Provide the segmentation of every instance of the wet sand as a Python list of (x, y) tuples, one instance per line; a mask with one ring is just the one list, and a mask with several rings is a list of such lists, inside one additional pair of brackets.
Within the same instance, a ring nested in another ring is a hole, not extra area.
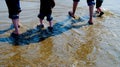
[(109, 5), (114, 1), (109, 2), (106, 0), (103, 5), (105, 13), (103, 17), (99, 18), (100, 17), (95, 17), (93, 18), (94, 22), (94, 25), (88, 25), (87, 20), (88, 22), (88, 8), (85, 1), (81, 1), (77, 10), (76, 15), (80, 16), (82, 18), (79, 20), (75, 20), (69, 17), (67, 13), (71, 9), (72, 5), (72, 0), (68, 2), (67, 0), (56, 0), (56, 5), (54, 9), (53, 8), (54, 26), (53, 24), (54, 29), (53, 33), (49, 32), (47, 28), (50, 24), (45, 20), (44, 22), (45, 28), (41, 30), (36, 27), (39, 22), (39, 18), (38, 20), (37, 16), (39, 12), (39, 1), (37, 0), (21, 0), (21, 3), (22, 11), (20, 15), (20, 18), (22, 26), (20, 29), (21, 35), (20, 39), (16, 39), (12, 38), (10, 34), (14, 29), (10, 19), (8, 17), (7, 8), (5, 4), (4, 0), (1, 0), (0, 5), (0, 56), (0, 67), (120, 67), (120, 48), (119, 50), (120, 44), (120, 29), (119, 31), (120, 25), (119, 21), (120, 19), (120, 15), (119, 10), (117, 11), (116, 12), (117, 8), (112, 10), (112, 6)]

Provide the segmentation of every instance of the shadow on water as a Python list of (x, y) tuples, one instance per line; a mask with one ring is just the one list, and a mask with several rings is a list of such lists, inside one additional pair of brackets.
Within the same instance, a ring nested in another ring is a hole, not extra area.
[[(39, 29), (41, 28), (38, 29), (37, 27), (33, 29), (30, 29), (25, 32), (19, 35), (21, 36), (17, 37), (12, 37), (12, 36), (5, 38), (0, 38), (0, 42), (7, 42), (14, 45), (22, 45), (20, 46), (25, 45), (29, 45), (31, 43), (37, 43), (42, 41), (45, 40), (45, 39), (50, 37), (53, 36), (59, 35), (66, 31), (67, 31), (73, 28), (77, 28), (76, 29), (81, 27), (84, 26), (89, 25), (86, 23), (87, 24), (77, 25), (76, 26), (74, 25), (75, 26), (71, 25), (78, 22), (76, 22), (72, 19), (70, 18), (72, 17), (66, 17), (68, 18), (60, 22), (57, 22), (57, 23), (53, 25), (53, 32), (50, 32), (47, 28), (45, 29)], [(72, 22), (66, 25), (65, 24), (69, 21), (70, 21)], [(81, 20), (77, 21), (80, 22), (80, 21)]]

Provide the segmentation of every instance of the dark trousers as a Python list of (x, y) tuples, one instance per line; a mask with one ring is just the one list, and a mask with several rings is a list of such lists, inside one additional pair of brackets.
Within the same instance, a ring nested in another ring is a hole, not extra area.
[(96, 8), (102, 7), (101, 6), (103, 2), (103, 0), (96, 0)]
[(18, 15), (21, 11), (20, 4), (20, 0), (5, 0), (5, 1), (7, 5), (9, 14), (9, 18), (14, 19), (20, 18), (19, 17), (19, 15)]

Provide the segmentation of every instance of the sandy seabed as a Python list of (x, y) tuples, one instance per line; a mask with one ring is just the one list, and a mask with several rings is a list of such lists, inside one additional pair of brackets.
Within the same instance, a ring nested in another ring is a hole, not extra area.
[(103, 17), (99, 18), (100, 17), (95, 17), (93, 18), (94, 22), (94, 25), (89, 25), (87, 22), (89, 18), (89, 16), (88, 7), (82, 3), (86, 3), (82, 1), (81, 2), (81, 5), (79, 4), (76, 14), (77, 16), (81, 16), (79, 20), (76, 20), (68, 16), (67, 12), (71, 10), (72, 4), (71, 6), (72, 2), (71, 0), (68, 4), (68, 0), (62, 1), (56, 0), (56, 5), (54, 9), (53, 10), (53, 16), (54, 18), (53, 23), (53, 27), (54, 29), (52, 33), (48, 31), (47, 26), (48, 28), (49, 24), (45, 19), (44, 23), (45, 27), (44, 29), (39, 29), (36, 27), (39, 23), (39, 18), (38, 20), (37, 16), (39, 12), (39, 1), (37, 0), (21, 0), (21, 3), (22, 11), (20, 15), (21, 27), (20, 29), (21, 35), (19, 39), (12, 38), (10, 34), (14, 29), (10, 19), (8, 17), (7, 8), (5, 4), (4, 0), (1, 0), (0, 5), (0, 10), (0, 60), (0, 67), (120, 67), (120, 48), (119, 50), (120, 44), (120, 29), (119, 31), (120, 25), (119, 21), (120, 19), (120, 15), (109, 10), (104, 10), (105, 13)]

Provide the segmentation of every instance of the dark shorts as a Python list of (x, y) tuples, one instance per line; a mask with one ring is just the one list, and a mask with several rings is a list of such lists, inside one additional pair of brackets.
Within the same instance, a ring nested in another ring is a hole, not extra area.
[(5, 1), (7, 5), (9, 14), (9, 18), (14, 19), (18, 19), (19, 18), (19, 14), (21, 11), (20, 4), (20, 0), (5, 0)]
[(44, 17), (47, 17), (47, 21), (52, 21), (53, 17), (51, 16), (52, 12), (53, 11), (50, 10), (46, 11), (40, 11), (40, 15), (39, 13), (38, 18), (42, 19), (43, 21)]
[(102, 7), (101, 6), (103, 2), (103, 0), (96, 0), (96, 8)]
[[(87, 2), (88, 6), (95, 5), (95, 4), (94, 0), (87, 0)], [(79, 2), (81, 0), (72, 0), (75, 2)]]

